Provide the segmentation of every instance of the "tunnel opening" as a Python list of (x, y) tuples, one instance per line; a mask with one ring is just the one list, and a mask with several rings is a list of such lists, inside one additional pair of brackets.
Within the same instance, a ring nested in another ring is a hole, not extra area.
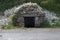
[(35, 17), (24, 17), (24, 26), (27, 28), (33, 28), (35, 25)]

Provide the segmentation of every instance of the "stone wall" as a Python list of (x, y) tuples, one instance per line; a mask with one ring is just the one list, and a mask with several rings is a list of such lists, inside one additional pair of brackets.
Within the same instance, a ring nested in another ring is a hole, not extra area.
[(37, 5), (37, 4), (30, 3), (26, 3), (26, 4), (23, 5), (25, 6), (21, 5), (21, 8), (14, 14), (16, 14), (17, 20), (16, 24), (18, 24), (18, 26), (24, 26), (24, 17), (35, 17), (35, 26), (40, 26), (40, 25), (44, 20), (45, 15), (44, 17), (45, 14), (40, 11)]

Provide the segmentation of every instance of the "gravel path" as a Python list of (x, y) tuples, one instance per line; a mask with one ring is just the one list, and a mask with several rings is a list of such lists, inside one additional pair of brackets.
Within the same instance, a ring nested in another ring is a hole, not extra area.
[(4, 30), (0, 31), (0, 40), (60, 40), (60, 29), (22, 29), (18, 30)]

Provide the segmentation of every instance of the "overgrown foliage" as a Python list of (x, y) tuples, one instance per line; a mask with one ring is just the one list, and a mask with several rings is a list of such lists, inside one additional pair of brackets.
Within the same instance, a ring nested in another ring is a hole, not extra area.
[[(16, 25), (16, 21), (14, 20), (16, 20), (15, 16), (17, 15), (13, 14), (11, 15), (9, 16), (11, 17), (9, 17), (11, 21), (7, 24), (3, 25), (3, 27), (1, 28), (6, 29), (11, 29), (22, 28), (26, 28), (24, 27), (18, 26), (14, 26)], [(39, 26), (41, 27), (34, 27), (37, 28), (60, 28), (60, 19), (58, 20), (57, 20), (56, 24), (52, 25), (50, 25), (50, 23), (46, 20)], [(55, 19), (51, 21), (55, 22), (54, 21)]]
[(15, 19), (16, 21), (15, 14), (13, 14), (9, 16), (10, 19), (13, 26), (15, 26), (16, 22)]
[(42, 7), (45, 9), (47, 9), (47, 10), (55, 12), (57, 15), (58, 16), (60, 16), (60, 0), (0, 0), (0, 11), (3, 11), (7, 9), (11, 8), (15, 6), (17, 6), (24, 3), (28, 2), (32, 2), (37, 3)]
[(8, 24), (3, 25), (2, 29), (14, 29), (15, 28), (12, 24), (12, 23)]
[(2, 27), (2, 29), (13, 29), (20, 28), (24, 28), (22, 27), (16, 26), (16, 22), (15, 19), (16, 21), (15, 14), (13, 14), (9, 16), (10, 20), (11, 21), (7, 24), (4, 24)]
[[(0, 12), (6, 11), (4, 10), (9, 9), (15, 6), (21, 5), (21, 4), (29, 2), (33, 2), (36, 3), (45, 9), (50, 10), (48, 11), (55, 12), (59, 18), (60, 16), (60, 0), (0, 0)], [(15, 21), (14, 17), (15, 19), (14, 15), (12, 15), (10, 16), (12, 24), (14, 25)], [(46, 27), (52, 27), (48, 22), (45, 22), (43, 25)], [(60, 27), (60, 20), (58, 20), (58, 21), (55, 26), (54, 24), (53, 27), (56, 27), (54, 26), (59, 27)], [(4, 25), (4, 28), (8, 28), (8, 29), (12, 27), (12, 25), (8, 24), (10, 25)], [(0, 14), (1, 14), (2, 13), (0, 13)], [(53, 19), (53, 21), (54, 21), (54, 20)]]

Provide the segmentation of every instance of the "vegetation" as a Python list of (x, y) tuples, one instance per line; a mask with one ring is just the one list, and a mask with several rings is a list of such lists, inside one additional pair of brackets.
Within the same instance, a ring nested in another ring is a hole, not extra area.
[(10, 23), (11, 24), (7, 24), (3, 25), (2, 29), (14, 29), (15, 27)]
[(60, 18), (56, 23), (55, 27), (58, 26), (56, 27), (60, 27)]
[[(12, 15), (11, 14), (9, 18), (11, 19), (11, 20), (9, 24), (7, 24), (3, 25), (3, 28), (6, 29), (10, 29), (21, 28), (25, 28), (20, 26), (15, 26), (16, 24), (15, 20), (16, 20), (15, 16), (17, 15), (13, 14)], [(60, 28), (60, 19), (58, 20), (57, 20), (56, 24), (52, 25), (50, 25), (50, 24), (46, 19), (45, 22), (41, 24), (41, 27), (44, 28)], [(53, 19), (52, 22), (55, 22), (55, 19)], [(38, 28), (40, 27), (35, 27)]]
[(16, 22), (15, 23), (16, 18), (15, 20), (15, 14), (13, 14), (9, 16), (10, 19), (13, 26), (15, 26)]
[(15, 6), (17, 6), (24, 3), (29, 2), (33, 2), (38, 3), (42, 8), (43, 6), (43, 8), (56, 13), (58, 17), (59, 15), (60, 17), (60, 0), (0, 0), (0, 11), (3, 11), (7, 9), (11, 8)]
[[(52, 12), (55, 12), (59, 18), (60, 16), (60, 0), (0, 0), (0, 12), (2, 12), (6, 10), (7, 9), (9, 9), (15, 6), (21, 5), (21, 4), (29, 2), (33, 2), (38, 4), (39, 5), (43, 8), (48, 10)], [(15, 20), (14, 19), (14, 15), (12, 15), (10, 16), (11, 20), (12, 24), (11, 24), (7, 25), (4, 25), (4, 28), (9, 28), (7, 29), (14, 28), (13, 25), (11, 25), (14, 24)], [(50, 27), (48, 26), (52, 27), (48, 22), (45, 22), (43, 25), (46, 27)], [(57, 26), (60, 27), (60, 20), (58, 20), (58, 21), (55, 26), (54, 24), (53, 27)], [(54, 21), (54, 20), (53, 19), (53, 21)]]
[(2, 29), (14, 29), (21, 28), (25, 28), (23, 27), (15, 26), (16, 22), (15, 23), (16, 18), (15, 20), (15, 14), (13, 14), (9, 16), (10, 20), (11, 21), (7, 24), (4, 24), (2, 27)]

